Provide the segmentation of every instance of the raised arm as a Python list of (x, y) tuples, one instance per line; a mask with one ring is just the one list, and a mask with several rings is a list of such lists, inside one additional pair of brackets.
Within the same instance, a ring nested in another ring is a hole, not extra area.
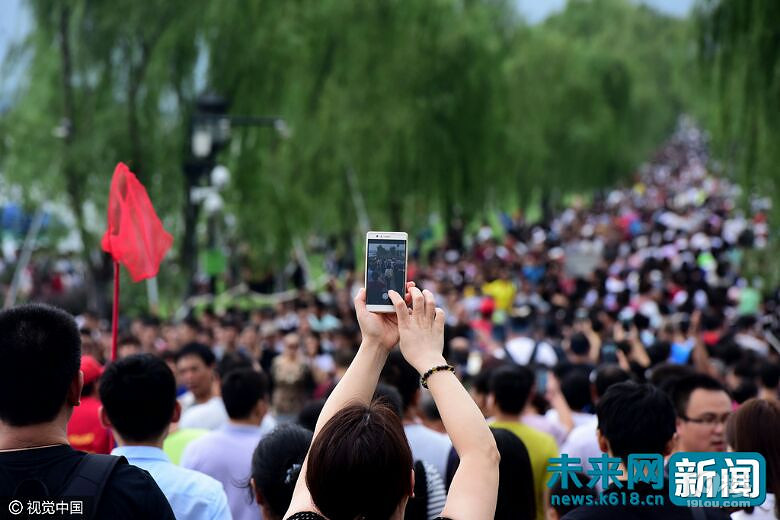
[[(380, 314), (366, 311), (366, 290), (361, 288), (354, 300), (356, 312), (362, 335), (362, 342), (356, 355), (346, 372), (328, 398), (317, 420), (312, 443), (325, 424), (340, 410), (348, 405), (358, 403), (369, 404), (374, 393), (381, 372), (390, 350), (398, 343), (399, 338), (396, 315), (392, 314)], [(308, 458), (308, 453), (297, 480), (290, 506), (284, 518), (301, 511), (316, 511), (306, 483), (306, 469)], [(407, 282), (407, 289), (414, 286), (414, 282)]]
[[(497, 497), (499, 476), (498, 465), (500, 459), (494, 438), (479, 409), (454, 374), (448, 371), (438, 371), (429, 376), (427, 382), (445, 427), (460, 458), (460, 464), (451, 484), (447, 500), (441, 516), (457, 520), (488, 520), (494, 517)], [(399, 330), (401, 351), (407, 361), (421, 374), (436, 366), (446, 365), (443, 355), (444, 310), (435, 307), (434, 295), (429, 291), (411, 288), (412, 310), (411, 315), (404, 300), (394, 291), (389, 293), (395, 307)]]

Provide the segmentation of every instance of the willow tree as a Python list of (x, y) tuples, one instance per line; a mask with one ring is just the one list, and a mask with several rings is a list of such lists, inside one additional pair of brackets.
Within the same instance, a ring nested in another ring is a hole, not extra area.
[[(770, 0), (757, 0), (746, 2), (735, 0), (708, 0), (700, 5), (697, 12), (700, 31), (699, 48), (705, 76), (711, 84), (709, 109), (701, 112), (709, 115), (718, 153), (724, 160), (728, 173), (741, 183), (747, 195), (759, 195), (768, 198), (773, 203), (772, 222), (774, 229), (780, 224), (780, 206), (777, 202), (780, 191), (780, 94), (780, 3)], [(775, 231), (766, 250), (749, 252), (749, 263), (755, 266), (752, 273), (767, 279), (775, 287), (780, 281), (780, 268), (776, 261), (780, 248), (780, 241)], [(750, 201), (747, 196), (743, 203)]]
[(30, 205), (39, 206), (48, 200), (66, 206), (74, 217), (75, 229), (82, 245), (81, 256), (90, 277), (90, 305), (105, 312), (105, 285), (111, 276), (111, 267), (99, 250), (99, 239), (104, 227), (105, 205), (112, 171), (118, 160), (129, 163), (145, 183), (158, 204), (163, 217), (173, 224), (181, 175), (181, 110), (194, 88), (194, 65), (196, 57), (197, 17), (190, 2), (172, 1), (159, 5), (126, 1), (112, 2), (29, 0), (27, 4), (34, 24), (29, 36), (14, 51), (11, 59), (28, 64), (1, 124), (6, 144), (2, 167), (8, 182), (19, 187)]
[(700, 5), (697, 12), (700, 25), (700, 56), (711, 85), (714, 96), (712, 124), (719, 148), (731, 171), (749, 191), (771, 195), (775, 200), (780, 192), (780, 177), (777, 172), (780, 161), (780, 39), (780, 4), (771, 0), (758, 0), (747, 2), (735, 0), (708, 0)]

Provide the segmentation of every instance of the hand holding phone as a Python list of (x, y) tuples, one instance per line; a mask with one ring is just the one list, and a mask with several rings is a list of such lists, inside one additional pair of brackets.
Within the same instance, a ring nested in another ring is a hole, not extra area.
[(404, 232), (367, 232), (366, 238), (365, 286), (366, 290), (366, 307), (369, 312), (395, 313), (388, 291), (393, 290), (400, 295), (406, 295), (407, 249), (408, 234)]

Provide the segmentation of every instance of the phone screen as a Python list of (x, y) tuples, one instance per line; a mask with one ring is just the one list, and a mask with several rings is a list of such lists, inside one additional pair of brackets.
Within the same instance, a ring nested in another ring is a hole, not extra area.
[(546, 369), (536, 369), (536, 393), (540, 395), (544, 395), (546, 391), (547, 387), (547, 379), (548, 375)]
[(402, 296), (405, 294), (406, 272), (406, 240), (378, 239), (368, 239), (367, 252), (366, 279), (366, 304), (371, 305), (392, 305), (387, 292), (392, 289)]

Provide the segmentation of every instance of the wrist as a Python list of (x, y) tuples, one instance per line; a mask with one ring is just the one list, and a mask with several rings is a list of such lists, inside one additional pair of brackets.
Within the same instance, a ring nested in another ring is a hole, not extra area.
[(433, 356), (422, 358), (418, 360), (410, 361), (410, 363), (421, 376), (430, 369), (436, 367), (436, 366), (447, 365), (447, 361), (445, 359), (441, 354), (437, 356)]
[(381, 342), (374, 340), (364, 339), (359, 347), (358, 354), (362, 354), (364, 356), (369, 356), (382, 364), (385, 362), (389, 354), (389, 350), (382, 346)]
[(381, 349), (382, 347), (381, 343), (379, 339), (364, 335), (360, 345), (360, 349)]

